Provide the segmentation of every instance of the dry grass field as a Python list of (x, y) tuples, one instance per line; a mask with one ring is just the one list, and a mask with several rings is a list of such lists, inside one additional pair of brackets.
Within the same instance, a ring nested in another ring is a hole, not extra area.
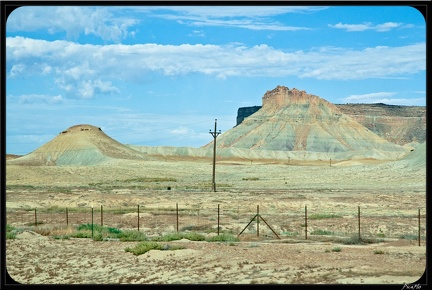
[[(211, 191), (212, 171), (212, 158), (155, 157), (155, 160), (119, 160), (93, 166), (29, 166), (8, 164), (6, 168), (6, 193), (7, 223), (14, 238), (6, 239), (6, 264), (8, 273), (14, 281), (24, 284), (295, 284), (399, 284), (401, 289), (404, 284), (415, 283), (425, 273), (426, 261), (426, 168), (411, 163), (370, 160), (351, 160), (334, 162), (330, 165), (328, 161), (297, 161), (218, 159), (216, 169), (217, 192)], [(155, 240), (161, 249), (156, 248), (139, 255), (126, 250), (136, 247), (141, 241), (122, 241), (116, 238), (99, 240), (71, 235), (79, 225), (92, 223), (91, 208), (94, 208), (93, 222), (96, 226), (102, 224), (101, 205), (104, 211), (103, 226), (124, 231), (137, 231), (137, 205), (140, 205), (140, 232), (149, 239), (183, 233), (181, 238), (168, 241)], [(192, 233), (204, 236), (206, 240), (197, 241), (186, 237)], [(362, 239), (358, 239), (358, 212), (361, 208), (361, 233)], [(220, 236), (227, 235), (227, 240), (210, 239), (218, 235), (218, 224)], [(253, 218), (259, 209), (260, 216), (259, 227)], [(69, 209), (69, 220), (67, 226), (65, 220), (65, 208)], [(38, 223), (33, 225), (35, 208), (38, 213)], [(420, 208), (420, 246), (418, 240), (419, 227), (418, 212)]]

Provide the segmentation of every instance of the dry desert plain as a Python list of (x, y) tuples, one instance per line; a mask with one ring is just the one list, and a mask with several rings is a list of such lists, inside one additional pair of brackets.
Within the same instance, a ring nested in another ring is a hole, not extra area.
[[(426, 166), (414, 166), (410, 163), (369, 160), (334, 161), (330, 166), (329, 161), (218, 159), (216, 167), (217, 192), (212, 192), (212, 158), (164, 157), (147, 160), (119, 160), (93, 166), (40, 166), (6, 165), (6, 193), (7, 223), (16, 229), (16, 238), (6, 240), (6, 268), (12, 279), (23, 284), (318, 284), (396, 284), (401, 289), (406, 284), (417, 283), (426, 270)], [(125, 242), (114, 239), (95, 241), (90, 238), (54, 238), (72, 232), (77, 225), (87, 223), (102, 224), (122, 230), (137, 230), (138, 216), (137, 204), (141, 206), (139, 219), (141, 232), (150, 237), (161, 236), (178, 232), (196, 232), (209, 237), (228, 233), (240, 240), (227, 242), (194, 241), (183, 239), (160, 243), (167, 247), (182, 246), (177, 250), (152, 250), (139, 256), (124, 250), (133, 247), (140, 241)], [(359, 208), (361, 212), (361, 237), (364, 242), (354, 242), (359, 234)], [(65, 208), (69, 209), (69, 222), (65, 223)], [(33, 225), (35, 208), (38, 212), (37, 225)], [(253, 219), (259, 211), (259, 224)], [(420, 245), (416, 239), (420, 229)], [(419, 208), (421, 213), (420, 224), (418, 217)], [(114, 208), (124, 210), (115, 213)]]

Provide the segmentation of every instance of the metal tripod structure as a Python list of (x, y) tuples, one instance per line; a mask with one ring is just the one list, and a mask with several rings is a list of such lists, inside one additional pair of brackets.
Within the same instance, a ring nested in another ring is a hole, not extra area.
[(279, 236), (271, 227), (262, 217), (259, 213), (259, 205), (257, 205), (257, 213), (250, 221), (246, 226), (238, 235), (239, 236), (243, 233), (246, 228), (252, 223), (255, 218), (256, 218), (257, 222), (257, 237), (259, 237), (259, 219), (261, 218), (262, 222), (263, 220), (264, 222), (276, 236), (279, 240), (280, 238)]

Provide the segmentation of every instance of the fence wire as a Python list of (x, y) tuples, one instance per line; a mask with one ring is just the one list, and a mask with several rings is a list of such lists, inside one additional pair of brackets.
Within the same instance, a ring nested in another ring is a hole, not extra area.
[(215, 205), (203, 207), (198, 205), (192, 206), (182, 206), (174, 203), (172, 207), (148, 206), (141, 206), (118, 208), (101, 207), (97, 208), (42, 208), (23, 210), (8, 210), (6, 216), (8, 224), (16, 226), (36, 227), (52, 225), (59, 226), (77, 226), (83, 224), (94, 224), (122, 229), (138, 230), (147, 233), (164, 233), (178, 231), (191, 231), (207, 233), (223, 233), (251, 235), (275, 238), (275, 233), (282, 238), (290, 238), (309, 239), (340, 236), (345, 237), (360, 235), (365, 238), (400, 238), (416, 240), (426, 240), (426, 208), (405, 209), (391, 213), (380, 214), (379, 209), (363, 209), (359, 207), (346, 208), (340, 213), (336, 210), (321, 210), (304, 208), (285, 212), (272, 208), (259, 209), (259, 206), (242, 206), (238, 205), (228, 206)]

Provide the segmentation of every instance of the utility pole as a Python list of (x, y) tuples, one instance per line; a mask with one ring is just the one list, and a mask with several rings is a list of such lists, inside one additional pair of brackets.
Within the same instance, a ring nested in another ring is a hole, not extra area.
[(217, 119), (215, 119), (215, 122), (214, 131), (208, 130), (210, 131), (209, 133), (213, 136), (214, 140), (213, 157), (213, 166), (212, 183), (212, 191), (216, 192), (215, 174), (216, 153), (216, 140), (217, 136), (221, 133), (220, 129), (217, 133)]

